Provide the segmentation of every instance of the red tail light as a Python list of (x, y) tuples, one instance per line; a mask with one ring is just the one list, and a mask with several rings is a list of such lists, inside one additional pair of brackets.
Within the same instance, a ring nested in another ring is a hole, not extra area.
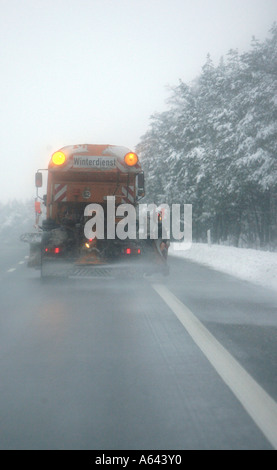
[(125, 248), (124, 250), (124, 254), (129, 255), (137, 255), (141, 254), (141, 249), (133, 248)]
[(56, 247), (52, 248), (47, 247), (44, 249), (45, 253), (59, 254), (61, 252), (61, 248), (60, 247)]

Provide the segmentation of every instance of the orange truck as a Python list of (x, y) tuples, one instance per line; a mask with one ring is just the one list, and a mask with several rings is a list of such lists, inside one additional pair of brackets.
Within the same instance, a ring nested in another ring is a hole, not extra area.
[[(42, 187), (42, 170), (38, 170), (36, 174), (37, 195), (35, 205), (37, 233), (23, 235), (22, 240), (30, 242), (29, 266), (39, 268), (42, 277), (55, 276), (80, 276), (113, 277), (118, 274), (135, 274), (144, 275), (156, 273), (168, 274), (167, 255), (169, 240), (161, 235), (160, 213), (157, 218), (158, 235), (155, 239), (148, 232), (141, 237), (138, 215), (139, 202), (144, 195), (144, 175), (138, 156), (126, 147), (107, 145), (85, 145), (65, 146), (53, 154), (48, 165), (47, 194), (40, 198), (38, 189)], [(135, 211), (136, 221), (132, 220), (132, 238), (128, 237), (130, 220), (126, 224), (126, 212), (130, 208)], [(46, 208), (46, 218), (40, 223), (41, 212), (41, 200)], [(121, 237), (117, 234), (121, 223)], [(112, 207), (115, 212), (108, 212)], [(123, 235), (127, 228), (127, 236)]]

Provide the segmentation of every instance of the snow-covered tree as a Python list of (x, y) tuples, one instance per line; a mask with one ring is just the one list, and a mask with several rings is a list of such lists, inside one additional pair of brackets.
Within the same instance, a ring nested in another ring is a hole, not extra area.
[(262, 43), (253, 38), (251, 49), (246, 53), (240, 56), (237, 50), (230, 50), (225, 58), (221, 59), (219, 65), (215, 66), (209, 54), (202, 69), (202, 73), (189, 85), (180, 80), (178, 85), (172, 88), (167, 111), (152, 116), (150, 128), (142, 138), (137, 148), (142, 158), (147, 178), (147, 196), (149, 201), (173, 203), (193, 203), (193, 232), (196, 239), (205, 239), (207, 229), (212, 229), (213, 239), (218, 242), (228, 240), (235, 244), (243, 243), (270, 245), (277, 242), (277, 222), (276, 218), (277, 200), (277, 27), (275, 23), (270, 32), (270, 37)]

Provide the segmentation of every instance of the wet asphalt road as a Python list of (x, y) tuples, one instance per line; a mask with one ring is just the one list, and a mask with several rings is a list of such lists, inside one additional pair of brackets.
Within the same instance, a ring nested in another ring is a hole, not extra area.
[[(41, 281), (38, 272), (26, 267), (27, 245), (18, 245), (13, 250), (7, 245), (0, 255), (0, 449), (138, 449), (142, 450), (199, 449), (272, 449), (273, 445), (242, 403), (216, 370), (173, 311), (155, 289), (152, 281), (91, 280)], [(277, 294), (198, 265), (170, 258), (171, 273), (169, 277), (158, 281), (159, 286), (179, 299), (267, 394), (277, 402)], [(247, 402), (248, 389), (243, 390)]]

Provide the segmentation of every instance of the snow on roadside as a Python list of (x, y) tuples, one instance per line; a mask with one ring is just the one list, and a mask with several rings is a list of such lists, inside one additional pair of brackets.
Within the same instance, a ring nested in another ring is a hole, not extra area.
[(182, 250), (176, 248), (180, 248), (180, 244), (172, 243), (169, 249), (169, 255), (184, 258), (202, 264), (206, 265), (214, 269), (234, 276), (241, 279), (272, 289), (277, 292), (277, 252), (269, 252), (251, 249), (237, 248), (228, 246), (216, 245), (209, 245), (201, 243), (193, 243), (190, 249)]

